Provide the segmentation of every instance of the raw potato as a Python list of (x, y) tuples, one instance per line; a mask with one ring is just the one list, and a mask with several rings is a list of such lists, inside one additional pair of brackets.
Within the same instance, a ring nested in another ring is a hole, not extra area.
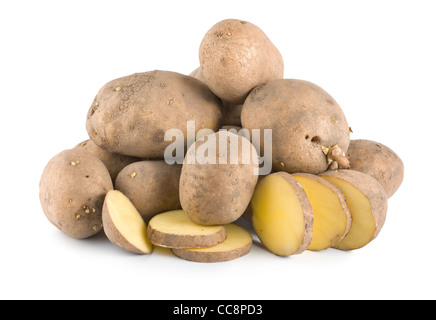
[(252, 237), (250, 233), (243, 228), (235, 224), (228, 224), (224, 226), (226, 231), (227, 237), (225, 241), (217, 245), (211, 247), (198, 249), (172, 249), (172, 252), (178, 257), (189, 261), (200, 262), (220, 262), (229, 261), (244, 256), (251, 250), (252, 242)]
[(404, 164), (398, 155), (390, 148), (378, 142), (367, 140), (351, 140), (347, 155), (350, 162), (350, 169), (351, 169), (365, 173), (376, 179), (384, 188), (389, 199), (395, 192), (396, 192), (402, 183), (404, 176)]
[(312, 240), (307, 249), (314, 251), (324, 250), (334, 245), (344, 238), (349, 231), (351, 226), (351, 214), (347, 205), (342, 191), (324, 179), (311, 174), (297, 173), (292, 176), (302, 185), (312, 207), (314, 214), (314, 218)]
[(147, 222), (156, 214), (172, 210), (181, 209), (179, 197), (179, 182), (181, 173), (182, 165), (177, 164), (169, 165), (163, 160), (145, 160), (130, 164), (123, 169), (119, 174), (115, 182), (115, 189), (119, 190), (125, 194), (132, 202), (143, 218)]
[(153, 246), (148, 240), (146, 236), (147, 225), (146, 224), (139, 213), (129, 199), (118, 190), (112, 190), (107, 193), (104, 201), (102, 218), (104, 231), (109, 240), (114, 244), (121, 248), (133, 253), (142, 254), (147, 254), (152, 252)]
[(288, 256), (300, 253), (307, 249), (312, 240), (312, 231), (314, 214), (308, 198), (302, 187), (296, 179), (289, 174), (284, 172), (277, 172), (269, 175), (262, 179), (258, 184), (251, 200), (252, 216), (252, 221), (255, 232), (265, 247), (274, 254), (281, 256)]
[(190, 220), (183, 210), (175, 210), (158, 214), (150, 220), (147, 230), (147, 237), (154, 245), (172, 248), (201, 248), (214, 246), (222, 242), (226, 239), (226, 229), (222, 226), (206, 226), (197, 224)]
[(221, 99), (234, 104), (242, 104), (251, 89), (262, 83), (283, 78), (284, 70), (284, 66), (282, 57), (279, 51), (261, 29), (250, 22), (233, 19), (228, 19), (219, 22), (212, 27), (205, 35), (200, 45), (199, 55), (200, 61), (201, 76), (212, 91)]
[(139, 157), (163, 159), (165, 150), (173, 141), (164, 141), (165, 133), (170, 129), (180, 129), (185, 139), (185, 148), (187, 143), (187, 121), (195, 121), (195, 136), (200, 129), (207, 128), (216, 131), (220, 128), (222, 116), (220, 100), (214, 95), (204, 83), (192, 77), (173, 72), (156, 70), (142, 73), (138, 73), (111, 81), (102, 87), (95, 98), (88, 112), (86, 127), (90, 138), (100, 147), (110, 152)]
[(142, 160), (140, 158), (122, 155), (109, 152), (97, 146), (92, 140), (88, 139), (88, 140), (82, 142), (74, 147), (85, 150), (96, 156), (98, 158), (104, 163), (108, 170), (111, 176), (113, 182), (114, 182), (119, 172), (126, 166), (134, 162)]
[[(255, 149), (248, 139), (227, 131), (220, 131), (196, 141), (189, 149), (185, 158), (180, 179), (180, 199), (182, 207), (190, 219), (199, 224), (210, 225), (221, 225), (234, 222), (243, 214), (249, 203), (258, 179), (258, 169), (257, 154)], [(224, 143), (224, 148), (219, 148), (220, 141)], [(237, 147), (233, 148), (237, 142)], [(213, 146), (209, 149), (205, 147)]]
[[(302, 172), (316, 174), (326, 171), (329, 165), (326, 154), (328, 149), (337, 145), (344, 153), (348, 149), (350, 138), (350, 129), (342, 109), (330, 95), (321, 88), (314, 84), (303, 80), (284, 79), (270, 82), (256, 87), (247, 98), (242, 109), (242, 126), (250, 130), (257, 129), (272, 129), (272, 166), (275, 171), (284, 171), (290, 173)], [(264, 139), (260, 140), (260, 155), (264, 154)], [(261, 139), (265, 135), (261, 134)]]
[[(241, 126), (241, 115), (243, 104), (233, 104), (223, 100), (222, 103), (223, 118), (222, 121), (223, 125), (228, 125)], [(205, 80), (202, 74), (200, 67), (196, 69), (189, 75), (205, 83)]]
[(71, 237), (81, 239), (90, 237), (98, 233), (102, 228), (102, 209), (105, 196), (108, 191), (113, 189), (112, 181), (109, 173), (106, 167), (101, 160), (84, 150), (78, 149), (69, 149), (61, 152), (52, 158), (46, 166), (41, 176), (39, 193), (41, 205), (44, 212), (49, 221), (64, 233)]
[(339, 170), (337, 171), (330, 171), (322, 174), (321, 177), (325, 179), (340, 189), (344, 195), (352, 216), (352, 222), (350, 230), (346, 236), (340, 242), (332, 247), (343, 250), (352, 250), (362, 248), (376, 238), (383, 226), (386, 218), (388, 199), (382, 185), (369, 175), (353, 170)]
[(225, 101), (223, 101), (223, 114), (224, 112), (223, 119), (223, 125), (227, 125), (242, 126), (241, 119), (241, 114), (243, 106), (243, 104), (231, 104)]

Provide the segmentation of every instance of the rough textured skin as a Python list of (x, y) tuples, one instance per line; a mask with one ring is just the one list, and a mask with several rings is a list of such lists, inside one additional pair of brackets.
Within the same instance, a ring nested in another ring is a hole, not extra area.
[(349, 148), (347, 152), (347, 157), (350, 162), (350, 169), (351, 169), (365, 173), (376, 179), (384, 188), (389, 199), (395, 192), (396, 192), (402, 183), (404, 176), (404, 164), (398, 155), (388, 147), (378, 142), (367, 140), (351, 140)]
[(89, 152), (98, 158), (104, 163), (108, 170), (111, 176), (113, 183), (115, 180), (120, 171), (126, 166), (130, 164), (141, 160), (140, 158), (122, 155), (109, 152), (108, 151), (97, 146), (92, 140), (88, 139), (88, 140), (82, 142), (74, 147), (85, 150)]
[(39, 187), (40, 187), (39, 195), (42, 208), (49, 221), (68, 236), (81, 239), (90, 237), (98, 233), (102, 228), (102, 209), (105, 196), (108, 191), (113, 189), (112, 181), (109, 173), (103, 162), (96, 157), (85, 150), (77, 149), (72, 149), (63, 151), (52, 158), (46, 166), (42, 174)]
[(297, 173), (293, 175), (295, 175), (309, 178), (314, 180), (322, 184), (328, 188), (333, 191), (338, 198), (342, 207), (347, 218), (347, 225), (344, 233), (342, 237), (338, 238), (336, 242), (338, 242), (344, 238), (350, 230), (352, 221), (351, 213), (346, 202), (345, 197), (342, 191), (338, 188), (326, 180), (318, 176), (311, 174), (301, 173)]
[(223, 226), (218, 233), (207, 235), (181, 235), (165, 233), (153, 228), (153, 225), (149, 224), (147, 228), (147, 237), (153, 244), (158, 246), (178, 249), (191, 248), (201, 248), (210, 247), (218, 244), (222, 242), (226, 239), (226, 230)]
[(244, 246), (231, 250), (215, 251), (208, 251), (207, 248), (198, 250), (192, 249), (172, 249), (173, 254), (178, 257), (185, 260), (196, 262), (212, 263), (215, 262), (223, 262), (233, 260), (243, 256), (249, 253), (251, 249), (252, 245), (252, 238), (250, 233), (241, 227), (234, 224), (229, 224), (231, 225), (226, 225), (226, 229), (230, 227), (233, 228), (238, 228), (242, 233), (246, 234), (248, 240)]
[(229, 125), (242, 126), (241, 119), (241, 114), (243, 106), (243, 104), (236, 104), (238, 105), (228, 103), (228, 102), (223, 101), (223, 114), (224, 112), (223, 119), (223, 125)]
[(145, 160), (130, 164), (123, 169), (119, 174), (115, 182), (115, 188), (127, 196), (147, 223), (154, 215), (163, 212), (181, 208), (179, 197), (179, 182), (181, 173), (182, 165), (177, 164), (171, 165), (167, 164), (164, 160)]
[(103, 205), (102, 216), (103, 226), (104, 232), (109, 240), (115, 245), (128, 251), (137, 254), (146, 254), (149, 252), (144, 252), (133, 245), (120, 233), (113, 222), (108, 210), (106, 200)]
[(278, 175), (286, 180), (293, 189), (297, 196), (300, 201), (304, 215), (305, 223), (306, 221), (305, 227), (305, 231), (302, 243), (298, 249), (294, 254), (299, 254), (305, 251), (310, 244), (312, 240), (312, 231), (314, 219), (314, 216), (312, 208), (308, 198), (304, 190), (299, 182), (291, 175), (285, 172), (277, 172), (272, 174)]
[(195, 78), (203, 82), (204, 84), (205, 80), (202, 74), (201, 69), (199, 66), (198, 68), (197, 68), (190, 73), (190, 76)]
[(186, 146), (187, 130), (187, 121), (196, 121), (195, 135), (201, 129), (207, 128), (216, 131), (221, 125), (222, 116), (220, 100), (214, 95), (204, 83), (192, 77), (173, 72), (156, 70), (148, 72), (139, 73), (113, 80), (103, 86), (96, 96), (88, 112), (86, 126), (90, 138), (100, 147), (110, 152), (139, 157), (163, 159), (165, 148), (173, 141), (164, 141), (164, 137), (167, 130), (175, 128), (181, 130), (184, 135)]
[(353, 170), (343, 169), (335, 171), (327, 171), (319, 176), (333, 176), (348, 182), (354, 186), (364, 194), (366, 195), (370, 202), (376, 226), (376, 230), (371, 240), (371, 241), (375, 239), (381, 230), (385, 222), (388, 204), (388, 199), (383, 187), (379, 182), (370, 176), (364, 173)]
[(284, 65), (282, 57), (279, 51), (261, 29), (249, 22), (233, 19), (228, 19), (217, 23), (206, 33), (200, 45), (199, 55), (200, 61), (200, 67), (204, 81), (215, 94), (223, 100), (236, 104), (242, 104), (250, 90), (262, 83), (283, 78), (284, 69)]
[[(222, 107), (223, 117), (222, 121), (223, 125), (230, 125), (241, 126), (241, 115), (243, 104), (233, 104), (223, 100), (222, 103)], [(191, 72), (190, 76), (191, 76), (205, 83), (205, 80), (202, 74), (200, 67)]]
[[(209, 135), (202, 140), (197, 140), (189, 149), (185, 158), (180, 179), (180, 199), (182, 207), (188, 216), (195, 222), (199, 224), (210, 225), (218, 225), (231, 223), (236, 220), (242, 215), (249, 204), (252, 195), (258, 178), (258, 163), (251, 160), (247, 165), (243, 163), (243, 156), (247, 156), (251, 159), (251, 155), (246, 153), (242, 147), (243, 139), (249, 146), (248, 152), (257, 155), (256, 150), (246, 138), (237, 135), (229, 132), (222, 131)], [(219, 139), (227, 139), (227, 158), (216, 149), (216, 155), (214, 160), (216, 164), (207, 163), (203, 164), (199, 163), (200, 154), (197, 150), (205, 144), (208, 138), (217, 141), (216, 148), (218, 149)], [(230, 154), (229, 139), (237, 139), (238, 145), (237, 164), (230, 164)], [(188, 163), (188, 158), (195, 152), (196, 154), (195, 163)], [(227, 164), (220, 164), (220, 159)]]
[[(326, 171), (328, 167), (328, 162), (321, 146), (330, 147), (338, 144), (343, 152), (347, 151), (350, 139), (350, 129), (342, 109), (330, 95), (321, 88), (314, 84), (303, 80), (283, 79), (260, 85), (252, 91), (245, 101), (241, 115), (243, 127), (249, 129), (272, 129), (272, 163), (274, 171), (284, 171), (290, 173), (302, 172), (316, 174)], [(261, 138), (261, 153), (263, 156), (263, 132)]]

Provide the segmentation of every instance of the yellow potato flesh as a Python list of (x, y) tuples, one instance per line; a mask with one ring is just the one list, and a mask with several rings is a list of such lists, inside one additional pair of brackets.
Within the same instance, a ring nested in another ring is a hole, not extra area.
[(340, 189), (344, 194), (352, 216), (352, 222), (350, 230), (346, 236), (338, 244), (334, 245), (334, 248), (344, 250), (352, 250), (360, 248), (369, 243), (372, 239), (376, 230), (376, 225), (371, 206), (370, 201), (365, 195), (350, 183), (338, 178), (326, 176), (321, 176)]
[(298, 180), (303, 187), (308, 197), (314, 213), (314, 219), (312, 240), (307, 250), (317, 251), (326, 249), (337, 243), (341, 239), (343, 238), (347, 229), (348, 217), (344, 210), (338, 197), (334, 191), (321, 183), (307, 177), (294, 175), (294, 178)]
[(155, 216), (151, 219), (149, 223), (151, 228), (158, 230), (163, 233), (171, 234), (184, 235), (197, 236), (195, 235), (203, 236), (212, 235), (218, 233), (222, 229), (221, 225), (214, 226), (210, 226), (200, 225), (192, 221), (186, 214), (183, 210), (174, 210), (159, 214)]
[(226, 240), (219, 244), (211, 247), (205, 248), (200, 248), (184, 249), (184, 250), (200, 252), (207, 252), (211, 253), (218, 252), (229, 252), (237, 249), (242, 248), (248, 245), (252, 242), (252, 238), (250, 233), (241, 227), (237, 225), (233, 224), (224, 225), (227, 235)]
[(285, 179), (277, 175), (271, 175), (263, 179), (258, 185), (252, 198), (251, 203), (253, 212), (252, 221), (256, 233), (264, 246), (273, 253), (282, 256), (287, 256), (296, 252), (302, 243), (305, 230), (305, 222), (303, 210), (299, 200), (294, 190)]
[(145, 253), (151, 253), (153, 246), (146, 237), (147, 226), (140, 214), (127, 197), (120, 192), (114, 191), (110, 191), (107, 197), (106, 202), (109, 214), (113, 224), (124, 238), (135, 247)]

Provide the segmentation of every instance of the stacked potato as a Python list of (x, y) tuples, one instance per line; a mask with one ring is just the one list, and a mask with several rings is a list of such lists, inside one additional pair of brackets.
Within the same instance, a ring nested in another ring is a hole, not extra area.
[[(187, 260), (205, 262), (227, 261), (248, 254), (252, 243), (252, 235), (235, 223), (241, 216), (252, 221), (254, 231), (266, 249), (277, 255), (286, 256), (309, 250), (323, 250), (331, 247), (344, 250), (362, 248), (377, 236), (385, 221), (388, 199), (400, 187), (404, 172), (403, 162), (392, 150), (380, 143), (367, 140), (350, 140), (350, 129), (343, 111), (335, 100), (319, 86), (306, 81), (283, 78), (284, 66), (281, 54), (260, 28), (246, 21), (229, 19), (217, 23), (206, 33), (199, 49), (200, 66), (188, 76), (174, 72), (157, 70), (133, 74), (106, 83), (97, 94), (89, 109), (86, 126), (90, 139), (54, 156), (43, 171), (40, 183), (40, 199), (43, 210), (49, 221), (66, 234), (75, 238), (89, 238), (103, 229), (110, 241), (123, 249), (140, 254), (151, 253), (154, 245), (172, 248), (174, 255)], [(264, 155), (264, 166), (269, 152), (273, 173), (259, 176), (260, 160)], [(256, 144), (251, 138), (255, 131), (260, 132), (260, 143)], [(268, 132), (272, 133), (271, 140), (265, 138)], [(174, 148), (174, 139), (180, 143)]]

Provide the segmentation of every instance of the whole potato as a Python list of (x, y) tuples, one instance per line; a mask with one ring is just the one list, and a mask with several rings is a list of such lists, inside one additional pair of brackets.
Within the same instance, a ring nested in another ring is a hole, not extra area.
[[(241, 126), (241, 113), (243, 105), (242, 103), (240, 104), (234, 104), (227, 102), (229, 101), (222, 100), (222, 107), (223, 117), (222, 121), (223, 125), (230, 125)], [(200, 67), (198, 67), (198, 68), (191, 72), (190, 77), (191, 76), (205, 83), (205, 80), (202, 74)]]
[(379, 142), (362, 139), (357, 140), (351, 140), (350, 145), (347, 152), (347, 156), (350, 162), (350, 169), (351, 169), (365, 173), (376, 179), (383, 187), (389, 199), (398, 189), (402, 183), (404, 176), (404, 165), (401, 159), (393, 150)]
[(271, 41), (260, 28), (250, 22), (234, 19), (226, 19), (215, 24), (205, 35), (200, 45), (199, 53), (201, 76), (212, 91), (221, 99), (234, 104), (242, 104), (249, 92), (256, 86), (262, 83), (283, 78), (284, 70), (284, 66), (283, 59), (279, 51)]
[(87, 238), (96, 234), (102, 229), (102, 209), (106, 193), (113, 188), (111, 177), (105, 165), (95, 156), (84, 150), (78, 149), (70, 149), (62, 152), (53, 157), (46, 166), (41, 176), (39, 196), (43, 211), (50, 222), (70, 237), (82, 239)]
[[(318, 86), (307, 81), (290, 79), (282, 79), (263, 84), (255, 88), (249, 95), (244, 103), (241, 115), (242, 126), (252, 132), (253, 129), (259, 129), (263, 132), (267, 129), (272, 129), (272, 166), (275, 171), (285, 171), (289, 173), (302, 172), (316, 174), (326, 171), (329, 165), (326, 154), (326, 150), (338, 145), (342, 152), (346, 152), (348, 148), (350, 139), (350, 129), (342, 109), (328, 93)], [(261, 133), (260, 152), (263, 156), (265, 147), (263, 137)]]
[(127, 166), (119, 173), (115, 183), (115, 189), (121, 191), (124, 195), (128, 197), (146, 222), (147, 222), (156, 214), (181, 208), (179, 197), (179, 183), (182, 165), (178, 164), (169, 165), (164, 160), (146, 160), (133, 163)]
[(94, 155), (98, 158), (104, 163), (108, 170), (111, 176), (113, 182), (114, 182), (119, 172), (126, 166), (134, 162), (140, 161), (142, 159), (135, 157), (127, 156), (110, 152), (97, 146), (92, 140), (88, 139), (88, 140), (82, 142), (75, 146), (75, 148), (79, 148), (87, 151)]
[[(206, 136), (192, 144), (188, 151), (183, 164), (180, 180), (180, 199), (182, 207), (190, 219), (199, 224), (208, 225), (214, 225), (227, 224), (235, 221), (242, 215), (248, 206), (258, 179), (258, 173), (257, 152), (248, 139), (233, 133), (225, 131), (221, 131)], [(218, 147), (221, 141), (224, 148)], [(257, 160), (253, 162), (253, 156)]]
[(95, 98), (88, 112), (86, 126), (90, 139), (98, 146), (110, 152), (138, 157), (164, 159), (165, 148), (173, 142), (164, 140), (165, 134), (169, 129), (180, 129), (184, 135), (186, 147), (187, 131), (187, 121), (195, 121), (195, 135), (201, 129), (209, 129), (216, 131), (221, 125), (222, 114), (220, 108), (221, 102), (209, 89), (204, 83), (192, 77), (169, 71), (154, 70), (149, 72), (138, 73), (111, 81), (102, 87)]

